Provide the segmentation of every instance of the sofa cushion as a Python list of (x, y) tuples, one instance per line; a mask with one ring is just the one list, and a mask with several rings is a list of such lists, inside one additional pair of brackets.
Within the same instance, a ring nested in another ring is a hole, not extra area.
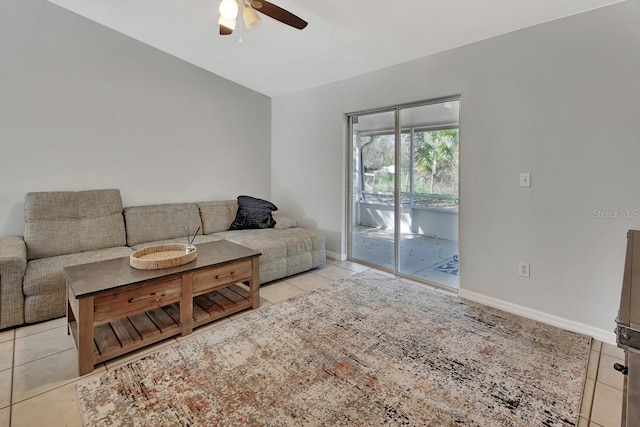
[(224, 232), (216, 233), (212, 235), (247, 247), (261, 252), (260, 261), (260, 283), (264, 283), (281, 278), (286, 276), (287, 243), (273, 237), (278, 233), (273, 229), (257, 229), (253, 230), (233, 230)]
[(203, 234), (207, 235), (213, 233), (229, 230), (236, 216), (238, 208), (238, 204), (236, 200), (228, 200), (224, 201), (196, 202), (200, 212), (203, 230)]
[(231, 230), (257, 229), (274, 228), (275, 222), (272, 217), (272, 212), (278, 209), (273, 203), (260, 199), (249, 196), (238, 196), (238, 210), (235, 219), (231, 225)]
[(193, 234), (197, 228), (202, 226), (200, 218), (200, 213), (197, 205), (192, 203), (182, 203), (178, 204), (164, 204), (141, 206), (128, 207), (124, 209), (124, 216), (126, 224), (126, 233), (127, 245), (132, 247), (144, 243), (184, 237), (186, 243), (185, 227), (188, 227)]
[(28, 262), (23, 284), (23, 292), (25, 296), (25, 322), (30, 323), (37, 322), (54, 318), (64, 316), (66, 311), (66, 282), (63, 270), (64, 267), (128, 256), (133, 251), (125, 246), (110, 248), (33, 260)]
[(297, 219), (283, 215), (278, 212), (273, 212), (272, 216), (276, 223), (274, 227), (276, 229), (282, 229), (293, 228), (297, 227)]
[(264, 283), (317, 267), (325, 262), (324, 241), (324, 236), (299, 228), (291, 228), (286, 230), (268, 229), (244, 230), (234, 230), (213, 234), (216, 236), (261, 252), (260, 263), (260, 282)]
[(27, 256), (29, 260), (125, 245), (125, 232), (120, 191), (115, 189), (73, 192), (38, 192), (28, 193), (25, 198), (25, 234), (24, 238), (27, 248)]

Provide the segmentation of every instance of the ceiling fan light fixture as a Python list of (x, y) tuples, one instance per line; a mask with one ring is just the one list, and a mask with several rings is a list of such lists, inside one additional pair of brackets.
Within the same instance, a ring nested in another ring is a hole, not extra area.
[(256, 27), (261, 21), (261, 14), (265, 15), (293, 28), (301, 30), (305, 28), (309, 23), (288, 11), (266, 0), (220, 0), (219, 5), (220, 18), (219, 19), (219, 34), (222, 36), (227, 36), (233, 33), (236, 28), (238, 17), (241, 11), (243, 21), (248, 29)]
[[(220, 15), (228, 20), (235, 20), (238, 15), (238, 11), (239, 9), (236, 0), (223, 0), (220, 2), (219, 9)], [(225, 24), (219, 23), (223, 26)]]
[(219, 20), (218, 21), (219, 25), (220, 25), (229, 29), (232, 31), (235, 30), (236, 23), (236, 19), (230, 19), (223, 17), (225, 16), (220, 16)]
[(255, 10), (251, 7), (245, 4), (243, 7), (243, 19), (246, 27), (249, 29), (255, 28), (261, 21), (260, 17)]

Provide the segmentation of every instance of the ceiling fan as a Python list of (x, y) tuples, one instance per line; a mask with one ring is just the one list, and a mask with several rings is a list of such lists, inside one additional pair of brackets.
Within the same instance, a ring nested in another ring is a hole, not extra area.
[(244, 24), (248, 29), (252, 29), (259, 24), (261, 20), (257, 12), (261, 13), (294, 28), (301, 30), (305, 28), (308, 23), (290, 12), (265, 0), (221, 0), (219, 7), (220, 17), (219, 22), (219, 31), (220, 35), (230, 35), (235, 29), (237, 19), (241, 7)]

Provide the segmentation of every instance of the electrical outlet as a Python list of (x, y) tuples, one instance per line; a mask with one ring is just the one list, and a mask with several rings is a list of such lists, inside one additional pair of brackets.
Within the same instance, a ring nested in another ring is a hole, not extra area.
[(529, 278), (530, 276), (530, 265), (527, 263), (519, 263), (519, 275), (523, 277)]

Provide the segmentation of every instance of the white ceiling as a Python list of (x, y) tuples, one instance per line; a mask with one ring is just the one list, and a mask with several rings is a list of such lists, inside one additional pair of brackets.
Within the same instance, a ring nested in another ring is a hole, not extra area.
[(48, 0), (58, 5), (216, 74), (271, 97), (291, 93), (348, 78), (534, 25), (622, 1), (620, 0), (325, 0), (270, 0), (309, 22), (308, 27), (302, 31), (291, 28), (262, 15), (262, 23), (254, 30), (241, 30), (242, 43), (237, 36), (218, 36), (218, 0)]

